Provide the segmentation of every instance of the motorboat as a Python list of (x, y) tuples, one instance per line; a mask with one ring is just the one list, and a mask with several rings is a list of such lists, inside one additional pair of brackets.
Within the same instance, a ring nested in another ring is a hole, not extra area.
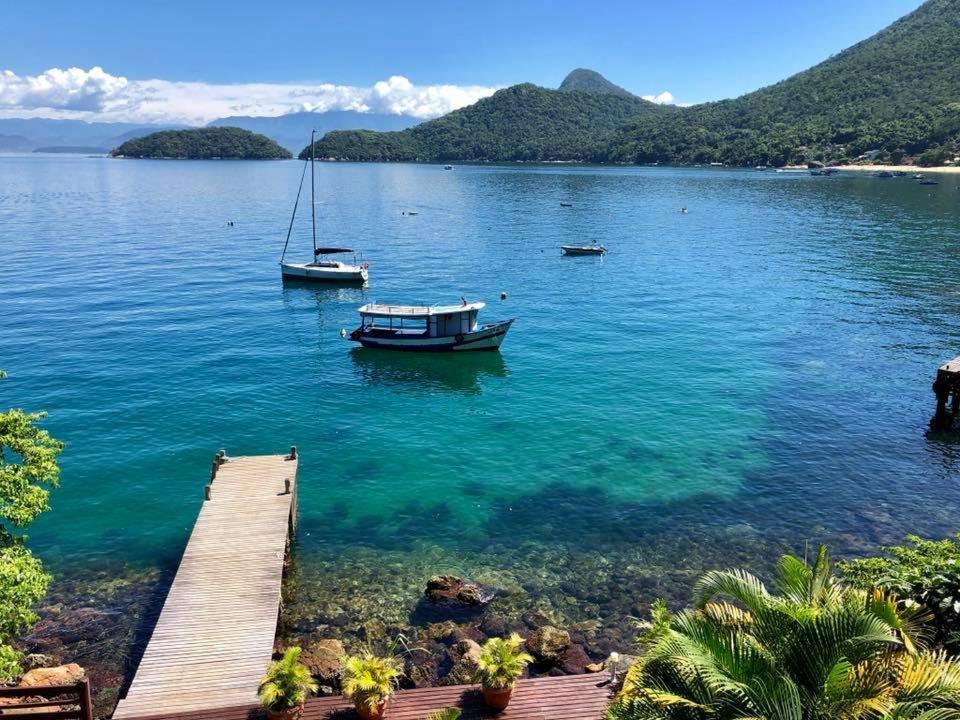
[(349, 338), (367, 348), (414, 351), (453, 351), (498, 350), (514, 320), (510, 319), (483, 325), (478, 324), (478, 314), (486, 305), (481, 301), (469, 302), (464, 298), (460, 304), (445, 306), (412, 306), (381, 304), (368, 304), (359, 308), (361, 325), (349, 334)]
[(604, 245), (593, 244), (589, 245), (561, 245), (562, 254), (572, 256), (597, 255), (603, 256), (607, 251)]
[[(282, 278), (287, 278), (308, 281), (343, 283), (365, 283), (368, 279), (368, 263), (358, 261), (355, 253), (351, 264), (328, 258), (329, 255), (354, 253), (353, 249), (340, 247), (318, 247), (317, 242), (314, 159), (315, 131), (311, 131), (311, 152), (309, 161), (305, 162), (280, 262)], [(313, 260), (308, 262), (292, 262), (285, 259), (303, 187), (306, 171), (309, 165), (311, 176), (310, 188), (313, 253)]]

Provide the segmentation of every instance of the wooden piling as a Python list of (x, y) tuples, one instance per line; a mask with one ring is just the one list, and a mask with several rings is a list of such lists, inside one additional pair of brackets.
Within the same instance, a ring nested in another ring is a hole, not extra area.
[(930, 428), (934, 431), (945, 431), (952, 428), (956, 419), (960, 413), (960, 356), (950, 361), (941, 365), (938, 369), (936, 378), (932, 386), (936, 399), (936, 406), (935, 413), (930, 422)]

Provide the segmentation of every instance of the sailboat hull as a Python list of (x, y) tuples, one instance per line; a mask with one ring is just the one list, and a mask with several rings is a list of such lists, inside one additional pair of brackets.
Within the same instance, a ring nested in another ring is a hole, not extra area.
[(281, 262), (281, 270), (283, 277), (305, 281), (339, 283), (365, 283), (368, 279), (368, 273), (367, 268), (361, 265), (349, 265), (338, 262), (335, 267), (328, 264), (299, 263)]

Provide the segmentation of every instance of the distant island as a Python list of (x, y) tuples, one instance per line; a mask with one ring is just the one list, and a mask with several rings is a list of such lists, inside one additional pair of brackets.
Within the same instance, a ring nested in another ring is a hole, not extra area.
[(610, 163), (726, 164), (740, 166), (867, 162), (933, 166), (947, 163), (960, 153), (960, 4), (954, 0), (930, 0), (882, 31), (810, 69), (739, 98), (685, 107), (657, 106), (637, 98), (593, 71), (580, 68), (571, 72), (556, 91), (527, 84), (510, 87), (471, 106), (401, 132), (342, 131), (329, 133), (315, 144), (317, 158), (372, 161), (580, 161)]
[(180, 130), (167, 130), (128, 140), (110, 152), (113, 157), (148, 159), (224, 159), (269, 160), (291, 159), (291, 153), (268, 137), (235, 127), (208, 127)]

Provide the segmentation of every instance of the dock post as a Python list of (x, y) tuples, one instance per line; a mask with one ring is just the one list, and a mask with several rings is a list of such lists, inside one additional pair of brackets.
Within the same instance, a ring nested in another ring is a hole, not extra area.
[(219, 467), (219, 463), (215, 456), (214, 462), (213, 460), (211, 467), (210, 480), (211, 484), (215, 480)]
[(212, 486), (209, 484), (207, 484), (204, 489), (204, 497), (205, 501), (210, 501), (212, 497)]
[(960, 411), (960, 356), (938, 367), (937, 375), (932, 387), (936, 397), (936, 412), (930, 422), (930, 427), (933, 432), (950, 430)]
[(292, 460), (296, 460), (298, 457), (297, 451), (297, 447), (295, 446), (291, 446), (290, 450), (289, 459)]

